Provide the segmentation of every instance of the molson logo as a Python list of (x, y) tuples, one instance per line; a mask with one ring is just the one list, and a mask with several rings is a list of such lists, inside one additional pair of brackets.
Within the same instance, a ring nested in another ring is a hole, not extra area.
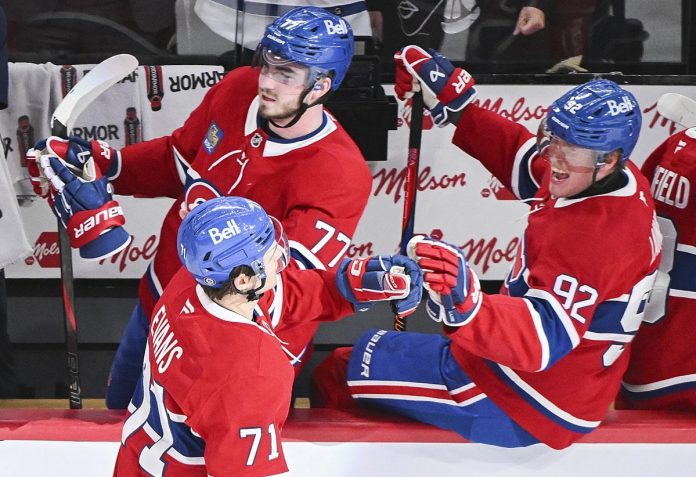
[(519, 97), (514, 103), (511, 108), (507, 109), (503, 108), (503, 98), (499, 97), (495, 99), (474, 99), (473, 104), (496, 113), (504, 117), (517, 122), (521, 121), (540, 120), (546, 116), (548, 108), (540, 105), (528, 105), (526, 97)]
[(42, 232), (38, 237), (34, 245), (33, 254), (24, 259), (27, 265), (31, 265), (37, 262), (41, 268), (60, 268), (60, 252), (58, 242), (58, 232)]
[[(406, 168), (399, 170), (392, 168), (388, 170), (385, 168), (379, 169), (373, 176), (373, 184), (377, 183), (374, 189), (373, 196), (394, 194), (394, 204), (400, 201), (405, 190)], [(417, 187), (419, 191), (429, 190), (448, 189), (459, 187), (463, 187), (467, 184), (466, 179), (466, 173), (462, 173), (451, 175), (433, 176), (431, 167), (427, 166), (422, 169), (419, 174), (417, 180)]]
[(149, 262), (152, 257), (154, 257), (157, 248), (158, 240), (158, 236), (154, 235), (150, 235), (145, 241), (141, 248), (135, 245), (135, 236), (130, 236), (133, 238), (128, 245), (124, 249), (108, 258), (98, 261), (99, 265), (112, 264), (118, 264), (118, 269), (119, 273), (124, 271), (127, 268), (128, 264), (143, 261)]

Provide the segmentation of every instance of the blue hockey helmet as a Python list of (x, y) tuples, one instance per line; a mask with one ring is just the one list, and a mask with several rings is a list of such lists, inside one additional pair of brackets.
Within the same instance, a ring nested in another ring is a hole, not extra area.
[(177, 239), (178, 254), (183, 264), (200, 284), (214, 288), (221, 288), (223, 284), (229, 280), (231, 272), (237, 267), (243, 265), (249, 266), (260, 279), (265, 280), (266, 276), (264, 257), (268, 250), (275, 246), (284, 247), (277, 272), (281, 271), (288, 260), (287, 241), (280, 222), (268, 215), (260, 205), (248, 199), (239, 197), (219, 197), (208, 200), (197, 206), (186, 216), (179, 228)]
[(640, 131), (642, 119), (639, 105), (633, 94), (627, 91), (614, 82), (606, 79), (597, 79), (578, 86), (567, 92), (553, 103), (539, 128), (538, 141), (540, 145), (554, 135), (568, 143), (602, 153), (598, 155), (598, 162), (607, 153), (621, 149), (623, 161), (628, 158), (636, 145)]
[(298, 7), (278, 18), (267, 27), (257, 49), (257, 55), (261, 55), (261, 61), (272, 64), (281, 64), (291, 62), (306, 66), (310, 71), (310, 86), (322, 76), (332, 76), (332, 91), (339, 87), (345, 76), (352, 59), (354, 48), (353, 33), (349, 23), (344, 19), (318, 7)]

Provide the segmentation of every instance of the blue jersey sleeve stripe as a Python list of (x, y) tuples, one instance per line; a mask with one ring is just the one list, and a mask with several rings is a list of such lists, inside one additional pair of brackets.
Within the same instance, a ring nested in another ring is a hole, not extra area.
[[(550, 300), (540, 297), (532, 297), (526, 296), (524, 300), (530, 308), (530, 313), (532, 316), (542, 350), (542, 356), (541, 365), (539, 371), (547, 368), (552, 365), (568, 353), (574, 348), (573, 341), (564, 322), (565, 319), (570, 320), (564, 312), (561, 314), (565, 318), (561, 318), (553, 304), (556, 300)], [(572, 334), (577, 337), (577, 332), (571, 323)]]
[(536, 138), (531, 138), (521, 146), (516, 155), (513, 166), (511, 181), (513, 192), (519, 199), (524, 200), (532, 198), (535, 194), (539, 187), (531, 172), (531, 161), (536, 153)]
[(301, 268), (308, 269), (314, 269), (325, 270), (326, 268), (319, 258), (301, 243), (293, 240), (289, 240), (290, 253), (292, 258), (298, 261), (302, 266)]
[(670, 273), (670, 289), (692, 292), (696, 292), (696, 273), (693, 272), (696, 270), (696, 249), (679, 244), (675, 251), (673, 267)]

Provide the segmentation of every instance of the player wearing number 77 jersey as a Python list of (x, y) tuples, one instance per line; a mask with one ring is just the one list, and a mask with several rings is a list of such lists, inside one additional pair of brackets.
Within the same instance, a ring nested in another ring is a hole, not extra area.
[[(290, 11), (268, 26), (257, 50), (256, 67), (241, 67), (229, 72), (221, 82), (212, 87), (184, 124), (170, 135), (115, 150), (101, 142), (87, 142), (73, 137), (66, 145), (52, 149), (64, 151), (63, 158), (77, 168), (91, 154), (118, 194), (145, 197), (170, 197), (176, 199), (162, 224), (157, 252), (140, 283), (139, 298), (114, 359), (106, 395), (107, 407), (124, 409), (132, 395), (140, 370), (148, 326), (155, 302), (180, 266), (176, 257), (176, 232), (181, 221), (180, 213), (211, 197), (234, 195), (246, 197), (259, 203), (282, 222), (291, 241), (292, 268), (335, 269), (346, 252), (370, 194), (371, 174), (358, 148), (343, 128), (324, 108), (323, 104), (345, 78), (354, 50), (352, 30), (344, 19), (317, 7), (301, 7)], [(298, 359), (295, 363), (297, 371), (310, 357), (303, 354), (317, 329), (316, 323), (305, 322), (278, 331)]]
[(287, 471), (280, 436), (289, 409), (293, 379), (292, 352), (275, 332), (283, 323), (336, 320), (370, 306), (375, 301), (390, 299), (400, 313), (409, 315), (420, 302), (423, 275), (414, 261), (402, 256), (380, 256), (356, 260), (344, 259), (336, 271), (312, 270), (284, 270), (289, 254), (287, 240), (280, 223), (254, 202), (240, 197), (215, 198), (195, 207), (183, 221), (178, 234), (178, 254), (185, 267), (175, 275), (156, 306), (150, 326), (141, 378), (130, 404), (114, 473), (115, 477), (154, 476), (179, 477), (214, 476), (265, 476)]
[[(408, 46), (397, 55), (396, 93), (403, 98), (421, 86), (424, 102), (440, 119), (456, 124), (453, 142), (488, 168), (503, 184), (531, 206), (515, 260), (500, 294), (482, 294), (460, 248), (427, 238), (410, 246), (424, 273), (424, 284), (429, 289), (428, 314), (444, 324), (445, 336), (373, 331), (360, 336), (352, 351), (340, 350), (315, 373), (318, 395), (324, 397), (327, 405), (350, 405), (357, 402), (372, 405), (453, 430), (474, 441), (509, 447), (523, 446), (542, 442), (554, 448), (564, 448), (599, 426), (615, 396), (628, 362), (630, 344), (641, 322), (660, 256), (661, 238), (647, 181), (629, 159), (638, 138), (642, 113), (633, 95), (607, 79), (592, 81), (570, 90), (552, 104), (536, 138), (522, 126), (473, 104), (473, 78), (452, 66), (443, 56)], [(342, 383), (348, 394), (337, 394), (334, 387)], [(466, 220), (466, 204), (460, 204), (461, 220)]]

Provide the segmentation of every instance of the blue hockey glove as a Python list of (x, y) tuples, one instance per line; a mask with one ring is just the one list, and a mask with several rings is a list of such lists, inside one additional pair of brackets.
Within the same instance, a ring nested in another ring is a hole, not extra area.
[(415, 259), (424, 274), (424, 287), (429, 291), (429, 297), (426, 304), (427, 313), (434, 320), (449, 326), (463, 326), (473, 319), (481, 306), (483, 296), (480, 290), (480, 286), (477, 275), (468, 267), (465, 255), (461, 249), (453, 245), (423, 236), (417, 236), (408, 241), (408, 255)]
[(55, 214), (66, 228), (73, 248), (79, 248), (81, 257), (91, 260), (100, 260), (110, 256), (126, 247), (132, 238), (123, 228), (125, 218), (118, 202), (113, 200), (106, 177), (102, 177), (92, 160), (85, 162), (83, 174), (86, 178), (79, 177), (67, 167), (64, 161), (53, 155), (43, 155), (40, 162), (44, 173), (51, 186), (52, 191), (49, 201)]
[(94, 159), (97, 166), (109, 180), (113, 180), (120, 174), (121, 162), (121, 157), (119, 151), (109, 146), (106, 142), (99, 140), (94, 140), (88, 141), (76, 136), (72, 136), (67, 139), (63, 139), (52, 135), (51, 137), (38, 141), (34, 147), (41, 154), (47, 154), (57, 156), (69, 166), (78, 171), (82, 171), (85, 165), (90, 159)]
[(396, 67), (395, 94), (402, 100), (412, 96), (414, 92), (422, 90), (424, 103), (430, 111), (435, 123), (441, 127), (447, 123), (452, 113), (462, 111), (474, 98), (476, 94), (474, 78), (465, 70), (459, 67), (455, 68), (448, 59), (434, 50), (430, 49), (426, 51), (416, 45), (408, 45), (394, 55)]
[(414, 312), (421, 300), (423, 279), (422, 272), (414, 261), (406, 257), (398, 255), (390, 256), (375, 256), (362, 259), (344, 259), (339, 266), (337, 272), (337, 286), (339, 291), (347, 300), (351, 302), (357, 311), (364, 311), (370, 308), (376, 301), (393, 300), (396, 310), (400, 316), (406, 316)]

